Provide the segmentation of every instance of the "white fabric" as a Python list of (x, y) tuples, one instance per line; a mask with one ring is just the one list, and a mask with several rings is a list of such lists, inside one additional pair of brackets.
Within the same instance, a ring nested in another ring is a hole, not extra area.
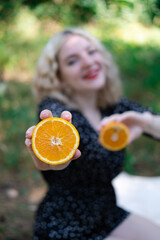
[(119, 206), (123, 208), (146, 218), (147, 218), (160, 225), (160, 177), (147, 177), (133, 176), (123, 172), (117, 176), (113, 181), (113, 185), (115, 189), (117, 196), (117, 201)]

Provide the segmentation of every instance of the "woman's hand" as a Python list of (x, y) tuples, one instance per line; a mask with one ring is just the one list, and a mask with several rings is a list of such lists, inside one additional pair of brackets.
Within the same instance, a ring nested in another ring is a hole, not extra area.
[(128, 111), (121, 114), (115, 114), (108, 117), (106, 117), (102, 120), (99, 129), (99, 133), (103, 127), (111, 122), (119, 122), (123, 123), (127, 126), (128, 126), (130, 133), (128, 144), (129, 144), (133, 141), (141, 136), (143, 132), (147, 129), (150, 124), (151, 126), (152, 118), (152, 114), (148, 113), (150, 112), (141, 113), (133, 111)]
[[(34, 162), (36, 167), (40, 170), (61, 170), (65, 168), (69, 165), (71, 161), (76, 159), (80, 157), (81, 156), (81, 152), (77, 149), (75, 153), (75, 154), (72, 159), (65, 163), (58, 165), (51, 165), (44, 162), (38, 159), (34, 153), (32, 149), (32, 134), (35, 127), (36, 126), (31, 126), (26, 132), (26, 138), (25, 143), (29, 151)], [(51, 111), (47, 110), (43, 110), (40, 115), (40, 117), (42, 120), (50, 117), (53, 117)], [(72, 117), (71, 113), (67, 111), (63, 111), (61, 114), (61, 118), (62, 118), (70, 122), (71, 122)]]

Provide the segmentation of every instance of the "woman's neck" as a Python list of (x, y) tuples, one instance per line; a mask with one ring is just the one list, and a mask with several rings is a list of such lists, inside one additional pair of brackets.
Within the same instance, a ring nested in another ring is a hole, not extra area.
[(81, 112), (83, 114), (90, 124), (95, 130), (96, 131), (98, 131), (98, 128), (101, 120), (101, 116), (100, 111), (97, 107), (97, 92), (86, 92), (88, 93), (82, 92), (84, 93), (79, 93), (75, 94), (74, 99), (78, 105)]
[(96, 110), (97, 108), (97, 92), (95, 91), (91, 92), (87, 92), (83, 91), (85, 92), (76, 92), (73, 97), (75, 101), (79, 107), (82, 112), (89, 110)]

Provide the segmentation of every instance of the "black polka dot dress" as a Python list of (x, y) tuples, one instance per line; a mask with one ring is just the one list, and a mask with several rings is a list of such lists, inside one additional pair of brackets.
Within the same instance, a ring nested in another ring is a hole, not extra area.
[[(34, 240), (55, 240), (59, 239), (74, 240), (102, 240), (127, 217), (129, 213), (117, 206), (115, 194), (111, 181), (115, 177), (121, 172), (124, 160), (124, 150), (115, 152), (109, 151), (103, 148), (98, 142), (98, 134), (92, 127), (87, 120), (79, 111), (71, 109), (61, 102), (53, 99), (45, 99), (39, 106), (39, 113), (45, 109), (50, 109), (55, 117), (60, 117), (61, 112), (68, 109), (72, 114), (73, 119), (72, 122), (80, 133), (80, 144), (79, 148), (82, 154), (80, 158), (71, 162), (71, 164), (66, 168), (62, 170), (52, 171), (42, 171), (43, 176), (49, 186), (46, 196), (40, 204), (36, 215), (36, 219), (34, 227)], [(147, 109), (127, 100), (128, 99), (122, 98), (119, 103), (105, 109), (101, 110), (102, 118), (115, 113), (120, 113), (131, 110), (140, 112), (149, 111)]]

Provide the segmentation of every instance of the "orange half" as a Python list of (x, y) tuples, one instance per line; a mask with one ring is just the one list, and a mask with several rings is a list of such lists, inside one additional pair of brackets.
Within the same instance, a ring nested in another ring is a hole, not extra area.
[(71, 159), (75, 153), (79, 145), (80, 138), (79, 135), (78, 131), (76, 129), (72, 124), (65, 120), (61, 118), (51, 117), (53, 118), (48, 118), (39, 122), (37, 126), (35, 128), (32, 137), (32, 148), (36, 156), (42, 161), (49, 164), (56, 165), (64, 163)]
[(118, 151), (122, 149), (127, 145), (129, 137), (129, 130), (127, 126), (125, 124), (116, 122), (111, 122), (102, 128), (101, 133), (100, 131), (99, 141), (102, 145), (105, 148), (112, 151)]

